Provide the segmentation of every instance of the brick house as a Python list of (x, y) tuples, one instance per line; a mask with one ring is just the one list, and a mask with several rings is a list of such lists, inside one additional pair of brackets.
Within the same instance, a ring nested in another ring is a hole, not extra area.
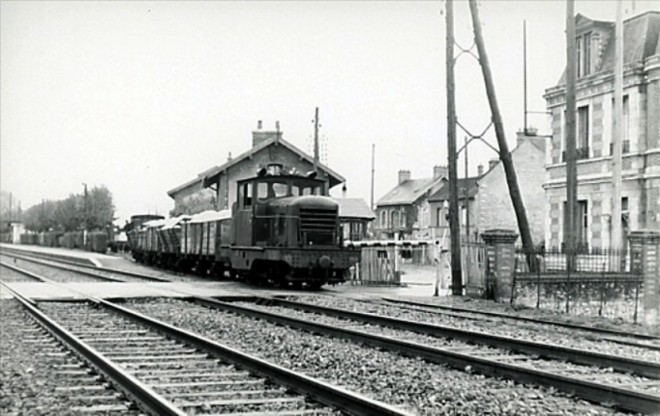
[[(593, 21), (578, 13), (576, 17), (576, 34), (578, 42), (576, 100), (576, 133), (578, 183), (577, 188), (579, 224), (578, 233), (579, 246), (583, 248), (608, 247), (611, 241), (611, 198), (612, 192), (611, 147), (613, 131), (613, 91), (614, 87), (615, 29), (613, 22)], [(647, 228), (660, 229), (660, 43), (658, 39), (660, 32), (660, 12), (652, 11), (624, 20), (624, 62), (622, 164), (622, 215), (624, 239), (629, 231)], [(564, 206), (566, 199), (566, 168), (564, 159), (565, 137), (565, 71), (556, 87), (547, 88), (544, 97), (552, 117), (552, 139), (546, 157), (546, 176), (544, 186), (547, 204), (545, 210), (548, 221), (545, 233), (546, 247), (560, 247), (563, 241)]]
[(411, 179), (410, 170), (399, 170), (398, 175), (398, 184), (376, 202), (376, 220), (373, 225), (374, 237), (384, 239), (419, 239), (427, 236), (429, 224), (429, 210), (428, 197), (441, 188), (448, 175), (446, 166), (434, 166), (433, 176), (429, 178)]
[[(481, 165), (477, 176), (459, 179), (458, 183), (459, 195), (459, 220), (462, 235), (466, 234), (466, 220), (469, 212), (470, 241), (480, 241), (480, 233), (488, 229), (504, 229), (519, 230), (513, 206), (511, 201), (503, 165), (498, 159), (490, 160), (488, 171), (484, 173)], [(545, 226), (545, 207), (543, 186), (545, 177), (544, 161), (547, 137), (526, 135), (519, 131), (517, 135), (517, 146), (510, 152), (515, 169), (533, 240), (537, 244), (543, 242)], [(448, 183), (429, 198), (431, 216), (431, 238), (440, 238), (445, 233), (449, 239), (449, 225), (446, 219), (449, 195)]]
[[(259, 168), (271, 166), (277, 166), (289, 169), (294, 168), (298, 171), (303, 173), (313, 170), (314, 162), (312, 157), (282, 138), (283, 133), (279, 129), (271, 131), (263, 130), (261, 121), (259, 121), (257, 129), (252, 132), (252, 148), (234, 158), (230, 158), (222, 165), (213, 167), (202, 172), (193, 179), (168, 191), (168, 195), (174, 200), (176, 209), (178, 204), (182, 204), (186, 199), (215, 196), (216, 210), (230, 209), (236, 198), (236, 181), (256, 175)], [(342, 176), (323, 164), (319, 163), (319, 178), (325, 179), (328, 189), (346, 181)]]

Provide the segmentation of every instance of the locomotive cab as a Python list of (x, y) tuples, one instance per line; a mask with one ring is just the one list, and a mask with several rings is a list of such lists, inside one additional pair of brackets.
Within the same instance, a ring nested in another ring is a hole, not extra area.
[(233, 231), (234, 243), (231, 248), (231, 267), (252, 280), (265, 281), (282, 285), (289, 284), (319, 287), (323, 284), (343, 282), (345, 273), (360, 255), (353, 250), (343, 248), (339, 228), (338, 203), (328, 196), (327, 182), (309, 175), (305, 176), (287, 173), (270, 173), (263, 170), (255, 177), (237, 182), (237, 202), (233, 208)]

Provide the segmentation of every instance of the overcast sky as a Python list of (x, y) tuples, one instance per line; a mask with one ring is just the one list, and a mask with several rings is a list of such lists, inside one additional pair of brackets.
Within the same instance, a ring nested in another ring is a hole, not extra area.
[[(166, 191), (194, 177), (200, 172), (248, 149), (258, 119), (269, 129), (279, 120), (285, 139), (309, 151), (314, 107), (320, 107), (321, 135), (327, 142), (327, 164), (347, 178), (348, 196), (369, 199), (372, 142), (376, 145), (376, 200), (396, 184), (398, 169), (410, 169), (414, 178), (431, 176), (433, 164), (446, 164), (445, 29), (442, 1), (360, 2), (144, 2), (26, 2), (2, 1), (0, 5), (1, 150), (0, 188), (13, 193), (25, 209), (43, 199), (61, 199), (73, 192), (82, 193), (82, 183), (107, 186), (114, 195), (118, 216), (123, 219), (137, 213), (166, 213), (174, 206)], [(545, 110), (543, 90), (556, 84), (565, 64), (565, 1), (480, 1), (485, 38), (509, 144), (515, 145), (515, 132), (522, 127), (522, 21), (527, 20), (529, 110)], [(485, 128), (490, 117), (479, 66), (468, 54), (457, 60), (456, 95), (459, 121), (475, 133)], [(594, 19), (614, 21), (616, 2), (576, 0), (576, 11)], [(467, 2), (461, 1), (455, 4), (456, 41), (467, 48), (474, 42)], [(482, 144), (470, 146), (470, 174), (476, 174), (476, 165), (497, 156)], [(635, 1), (635, 11), (660, 10), (660, 1)], [(549, 124), (545, 115), (533, 115), (529, 123), (546, 132)], [(626, 0), (623, 7), (630, 12), (634, 1)], [(487, 139), (495, 145), (492, 129)], [(464, 135), (459, 129), (459, 146)]]

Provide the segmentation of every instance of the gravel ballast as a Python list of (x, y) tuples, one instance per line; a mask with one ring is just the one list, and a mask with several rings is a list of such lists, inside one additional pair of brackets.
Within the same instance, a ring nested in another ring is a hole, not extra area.
[(566, 396), (549, 388), (520, 385), (510, 381), (471, 374), (469, 368), (464, 372), (438, 365), (346, 341), (308, 333), (229, 313), (209, 309), (174, 299), (156, 300), (132, 300), (127, 303), (128, 307), (286, 367), (400, 407), (425, 415), (456, 414), (610, 414), (610, 409)]
[(550, 345), (555, 345), (585, 350), (607, 354), (638, 359), (651, 362), (660, 362), (660, 351), (619, 344), (614, 342), (600, 340), (592, 334), (584, 332), (568, 330), (564, 328), (526, 322), (514, 322), (509, 319), (486, 317), (482, 319), (467, 319), (446, 314), (438, 313), (410, 308), (402, 308), (392, 305), (364, 302), (334, 297), (320, 296), (310, 296), (306, 297), (293, 297), (291, 300), (314, 304), (343, 310), (375, 314), (429, 324), (435, 324), (465, 330), (474, 331), (532, 341)]
[[(16, 300), (2, 300), (0, 304), (0, 319), (1, 325), (0, 348), (0, 414), (8, 416), (31, 415), (81, 415), (82, 407), (107, 405), (108, 402), (89, 400), (89, 393), (67, 389), (80, 387), (80, 380), (62, 373), (68, 371), (85, 368), (83, 363), (62, 348), (54, 339), (49, 336), (30, 318)], [(90, 394), (110, 396), (116, 395), (116, 391), (103, 388), (99, 391)], [(120, 414), (129, 415), (139, 415), (135, 410), (123, 409)], [(114, 398), (112, 406), (122, 405), (126, 399)], [(107, 414), (101, 411), (93, 414), (100, 415)], [(100, 380), (97, 385), (102, 385)]]

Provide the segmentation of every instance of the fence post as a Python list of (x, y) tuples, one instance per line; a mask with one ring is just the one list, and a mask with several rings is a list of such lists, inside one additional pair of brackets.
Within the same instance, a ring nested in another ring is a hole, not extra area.
[[(518, 237), (518, 234), (511, 230), (495, 229), (486, 231), (480, 235), (487, 246), (487, 253), (490, 273), (494, 281), (494, 298), (496, 302), (506, 302), (510, 300), (513, 276), (513, 270), (515, 254), (514, 244)], [(491, 276), (486, 277), (491, 279)]]
[(604, 299), (605, 283), (605, 272), (606, 266), (604, 262), (601, 273), (600, 298), (598, 316), (602, 316), (602, 312)]
[(651, 326), (657, 326), (660, 322), (660, 232), (653, 230), (642, 230), (630, 232), (628, 238), (631, 244), (633, 270), (635, 270), (641, 275), (643, 283), (642, 323)]
[(567, 266), (567, 267), (566, 290), (565, 288), (566, 295), (566, 299), (565, 310), (566, 314), (569, 314), (570, 308), (570, 281), (572, 265), (572, 256), (571, 251), (569, 248), (567, 251), (567, 260), (566, 258)]
[(538, 258), (538, 254), (536, 258), (537, 264), (536, 270), (537, 274), (537, 298), (536, 309), (539, 309), (540, 307), (541, 285), (541, 271), (540, 262)]

